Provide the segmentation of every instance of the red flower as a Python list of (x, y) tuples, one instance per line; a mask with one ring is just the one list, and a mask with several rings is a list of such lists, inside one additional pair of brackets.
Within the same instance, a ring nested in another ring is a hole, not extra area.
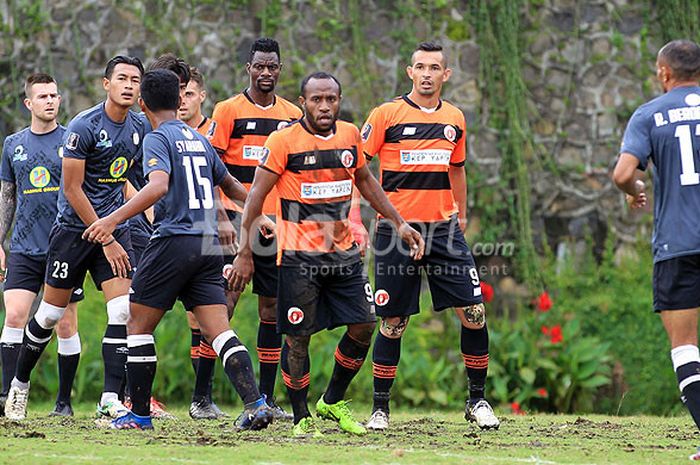
[(487, 303), (491, 302), (494, 296), (494, 287), (489, 284), (485, 282), (481, 282), (480, 285), (484, 303)]
[(520, 403), (516, 402), (512, 402), (510, 405), (513, 414), (518, 415), (524, 415), (525, 413), (522, 409), (521, 411)]
[(542, 312), (546, 312), (551, 309), (553, 304), (551, 299), (549, 295), (545, 290), (535, 299), (535, 305), (538, 311)]
[(537, 391), (537, 395), (540, 397), (548, 397), (548, 391), (544, 388), (539, 388)]
[(548, 327), (544, 325), (542, 326), (541, 327), (541, 331), (543, 335), (549, 336), (551, 332), (551, 329)]
[(552, 344), (557, 344), (562, 342), (563, 340), (562, 330), (560, 325), (556, 325), (551, 328), (550, 336), (550, 340)]

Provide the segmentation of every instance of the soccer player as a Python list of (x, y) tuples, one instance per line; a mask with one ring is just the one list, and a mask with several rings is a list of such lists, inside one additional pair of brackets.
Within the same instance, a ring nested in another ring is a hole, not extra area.
[[(252, 44), (246, 69), (249, 76), (249, 85), (243, 92), (217, 104), (212, 117), (216, 124), (212, 144), (219, 152), (230, 173), (249, 189), (263, 152), (263, 146), (270, 133), (301, 117), (302, 113), (297, 106), (275, 94), (275, 89), (282, 68), (279, 45), (274, 39), (260, 38)], [(276, 245), (273, 238), (260, 237), (253, 252), (256, 273), (253, 277), (253, 293), (258, 294), (258, 311), (260, 320), (258, 329), (257, 348), (259, 363), (259, 386), (262, 393), (267, 397), (268, 403), (274, 409), (277, 419), (291, 420), (291, 416), (275, 403), (274, 391), (282, 344), (282, 338), (276, 330), (277, 267), (275, 263)], [(264, 201), (263, 214), (274, 216), (278, 197), (274, 188)], [(239, 226), (241, 209), (222, 196), (222, 201), (232, 221)]]
[(465, 417), (482, 428), (498, 428), (499, 422), (489, 404), (483, 397), (488, 364), (488, 335), (478, 273), (471, 252), (464, 239), (467, 209), (465, 161), (466, 151), (466, 128), (464, 116), (460, 110), (440, 98), (442, 86), (449, 79), (451, 72), (441, 45), (422, 42), (415, 50), (406, 72), (413, 83), (411, 92), (382, 105), (372, 111), (362, 130), (365, 155), (369, 158), (379, 155), (382, 188), (399, 213), (425, 235), (427, 253), (415, 266), (399, 241), (391, 224), (380, 218), (375, 234), (375, 301), (377, 314), (381, 320), (373, 351), (374, 397), (373, 413), (367, 425), (369, 429), (382, 430), (388, 428), (390, 390), (395, 378), (400, 356), (401, 338), (408, 325), (410, 316), (419, 312), (419, 297), (421, 286), (421, 271), (427, 275), (434, 309), (438, 311), (453, 307), (461, 323), (461, 349), (469, 382), (469, 396), (465, 409)]
[(178, 113), (178, 117), (189, 126), (193, 128), (202, 135), (210, 139), (213, 137), (216, 124), (209, 118), (202, 113), (202, 105), (206, 99), (207, 93), (203, 76), (198, 68), (194, 67), (190, 67), (190, 79), (185, 89), (184, 94)]
[[(4, 282), (3, 298), (7, 312), (0, 342), (0, 355), (2, 359), (2, 391), (0, 395), (0, 413), (4, 411), (5, 402), (17, 364), (17, 359), (31, 307), (43, 283), (47, 264), (47, 246), (49, 234), (57, 213), (57, 201), (61, 175), (60, 149), (65, 128), (57, 122), (61, 100), (56, 81), (48, 74), (36, 73), (28, 76), (24, 85), (25, 98), (24, 103), (31, 115), (30, 126), (5, 138), (0, 169), (0, 239), (6, 238), (14, 215), (16, 219), (11, 239), (9, 256), (6, 261), (4, 249), (0, 246), (0, 267), (5, 274), (0, 280)], [(77, 287), (71, 296), (67, 311), (56, 327), (58, 338), (59, 391), (55, 407), (51, 415), (72, 416), (71, 391), (80, 356), (81, 346), (77, 328), (77, 302), (84, 298), (82, 289)]]
[(221, 358), (226, 372), (245, 404), (245, 410), (236, 423), (239, 429), (264, 429), (272, 420), (272, 412), (259, 392), (255, 382), (251, 361), (246, 349), (229, 326), (222, 273), (223, 259), (218, 246), (216, 214), (213, 186), (218, 184), (229, 197), (242, 202), (246, 197), (245, 188), (230, 175), (207, 139), (176, 119), (179, 105), (178, 77), (170, 71), (159, 69), (146, 73), (143, 80), (140, 103), (154, 130), (146, 136), (144, 143), (144, 171), (150, 182), (129, 201), (116, 211), (92, 224), (83, 234), (86, 239), (99, 242), (110, 236), (118, 225), (156, 203), (156, 229), (145, 251), (133, 281), (128, 328), (128, 382), (133, 404), (132, 413), (112, 421), (111, 426), (117, 429), (152, 429), (149, 406), (150, 392), (157, 365), (153, 333), (160, 320), (179, 297), (187, 310), (194, 312), (203, 332)]
[[(646, 206), (647, 198), (644, 182), (638, 178), (652, 160), (654, 167), (654, 233), (652, 239), (654, 262), (653, 278), (654, 311), (658, 313), (669, 337), (673, 367), (676, 373), (682, 400), (700, 429), (700, 360), (697, 331), (700, 300), (700, 220), (695, 213), (700, 207), (700, 175), (697, 168), (699, 161), (696, 152), (700, 146), (700, 45), (686, 40), (675, 40), (664, 45), (657, 54), (656, 75), (665, 93), (638, 108), (631, 117), (625, 132), (613, 177), (615, 183), (625, 193), (632, 209)], [(700, 461), (700, 449), (689, 458)]]
[(354, 184), (376, 210), (392, 222), (416, 259), (422, 255), (424, 243), (418, 232), (406, 224), (390, 203), (365, 164), (359, 132), (354, 125), (338, 120), (341, 97), (341, 84), (332, 75), (320, 72), (311, 75), (302, 80), (300, 102), (304, 110), (304, 118), (271, 134), (265, 144), (261, 165), (257, 170), (242, 217), (240, 245), (230, 279), (233, 288), (241, 291), (254, 274), (252, 244), (257, 238), (249, 235), (253, 224), (262, 213), (264, 201), (274, 186), (278, 190), (277, 215), (279, 275), (277, 309), (277, 329), (286, 336), (281, 359), (283, 379), (287, 387), (294, 414), (293, 434), (297, 436), (320, 435), (307, 406), (310, 372), (308, 350), (311, 335), (323, 329), (348, 326), (335, 351), (335, 366), (325, 394), (317, 402), (316, 411), (321, 418), (337, 420), (342, 430), (355, 434), (366, 434), (365, 428), (355, 421), (344, 397), (348, 386), (361, 367), (368, 351), (375, 323), (372, 289), (364, 273), (358, 247), (349, 228), (348, 216)]
[(105, 101), (77, 115), (69, 124), (64, 138), (61, 186), (58, 199), (58, 214), (50, 236), (43, 298), (35, 315), (28, 323), (19, 356), (15, 377), (12, 381), (6, 405), (6, 415), (9, 419), (20, 420), (25, 418), (29, 386), (30, 374), (49, 341), (54, 327), (65, 311), (74, 288), (80, 286), (88, 270), (105, 297), (109, 322), (101, 345), (105, 368), (103, 393), (97, 407), (98, 414), (115, 418), (128, 412), (118, 398), (123, 378), (127, 352), (126, 341), (126, 322), (129, 314), (128, 293), (131, 282), (132, 247), (127, 224), (122, 224), (101, 244), (90, 243), (81, 239), (84, 229), (100, 217), (106, 216), (123, 204), (125, 175), (129, 165), (140, 149), (145, 129), (137, 115), (129, 109), (138, 97), (143, 67), (138, 57), (117, 56), (108, 61), (102, 84), (107, 96)]

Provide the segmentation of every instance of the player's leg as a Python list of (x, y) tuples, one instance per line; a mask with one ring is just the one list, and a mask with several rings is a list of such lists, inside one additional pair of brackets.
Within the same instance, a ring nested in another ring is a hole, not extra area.
[(323, 283), (323, 291), (322, 302), (325, 310), (331, 313), (330, 328), (345, 325), (348, 329), (339, 342), (334, 355), (335, 361), (334, 369), (326, 391), (316, 404), (317, 412), (320, 417), (337, 421), (341, 429), (352, 434), (366, 434), (366, 429), (355, 420), (347, 402), (344, 398), (348, 387), (361, 368), (367, 355), (375, 327), (375, 316), (373, 310), (374, 295), (362, 268), (362, 261), (351, 265), (339, 267), (330, 274)]
[(188, 312), (187, 315), (188, 325), (190, 329), (191, 335), (191, 340), (190, 357), (193, 370), (196, 376), (200, 350), (201, 332), (198, 322), (192, 313)]
[(81, 343), (78, 331), (78, 316), (77, 311), (78, 301), (82, 299), (82, 288), (78, 294), (74, 292), (71, 298), (71, 302), (66, 309), (66, 311), (56, 327), (56, 331), (58, 340), (58, 353), (59, 387), (55, 406), (50, 415), (55, 416), (73, 416), (73, 412), (71, 404), (71, 393), (80, 358), (81, 350)]

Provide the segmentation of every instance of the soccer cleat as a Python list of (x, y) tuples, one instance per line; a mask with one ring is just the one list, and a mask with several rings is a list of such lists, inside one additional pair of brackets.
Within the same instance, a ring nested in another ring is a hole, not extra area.
[(129, 412), (128, 413), (111, 421), (109, 424), (110, 429), (125, 430), (129, 429), (144, 430), (154, 430), (150, 416), (139, 416)]
[(377, 431), (382, 431), (387, 429), (389, 425), (389, 414), (381, 409), (378, 409), (372, 413), (366, 425), (366, 429)]
[(68, 417), (72, 417), (74, 414), (72, 407), (70, 403), (63, 402), (61, 401), (57, 401), (53, 410), (49, 414), (49, 416)]
[(20, 421), (25, 419), (29, 392), (29, 386), (25, 390), (15, 386), (11, 386), (8, 395), (5, 405), (5, 415), (7, 419), (14, 421)]
[(234, 424), (239, 430), (260, 430), (266, 428), (274, 419), (272, 409), (266, 404), (265, 399), (262, 397), (256, 401), (246, 405), (244, 410), (235, 421)]
[(317, 415), (321, 418), (338, 422), (341, 429), (342, 430), (352, 434), (361, 435), (366, 434), (367, 430), (359, 423), (355, 420), (348, 405), (349, 401), (342, 400), (334, 404), (329, 404), (325, 403), (322, 395), (316, 405), (316, 409)]
[(700, 461), (700, 447), (698, 447), (695, 453), (689, 456), (689, 460), (694, 461)]
[(218, 419), (220, 416), (214, 408), (212, 402), (206, 397), (201, 397), (198, 396), (194, 397), (189, 409), (189, 414), (192, 419), (199, 420), (211, 420)]
[(117, 419), (130, 413), (129, 409), (122, 404), (118, 399), (114, 400), (110, 400), (103, 404), (97, 404), (96, 413), (97, 417), (102, 416), (109, 417), (113, 419)]
[(479, 399), (475, 401), (467, 401), (465, 408), (465, 419), (471, 422), (475, 422), (481, 429), (498, 429), (501, 423), (495, 415), (493, 410), (489, 403), (484, 399)]
[(292, 414), (288, 413), (280, 406), (276, 403), (274, 397), (268, 399), (266, 395), (264, 395), (267, 405), (272, 409), (273, 415), (275, 421), (293, 421), (294, 417)]
[(229, 415), (220, 409), (217, 404), (215, 404), (209, 397), (209, 401), (211, 405), (212, 410), (215, 412), (218, 418), (225, 418), (229, 417)]
[(165, 410), (165, 405), (158, 401), (152, 396), (150, 399), (150, 414), (153, 419), (172, 420), (176, 419), (176, 417)]
[(310, 437), (318, 439), (324, 436), (322, 432), (318, 428), (313, 418), (311, 417), (305, 417), (300, 420), (300, 422), (294, 425), (292, 431), (292, 435), (297, 438), (301, 438)]

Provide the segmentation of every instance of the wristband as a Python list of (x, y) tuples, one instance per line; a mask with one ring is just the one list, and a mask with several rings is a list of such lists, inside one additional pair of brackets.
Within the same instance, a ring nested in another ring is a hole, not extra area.
[(113, 237), (111, 240), (105, 243), (102, 243), (102, 247), (106, 247), (106, 246), (110, 245), (116, 241), (117, 240)]

